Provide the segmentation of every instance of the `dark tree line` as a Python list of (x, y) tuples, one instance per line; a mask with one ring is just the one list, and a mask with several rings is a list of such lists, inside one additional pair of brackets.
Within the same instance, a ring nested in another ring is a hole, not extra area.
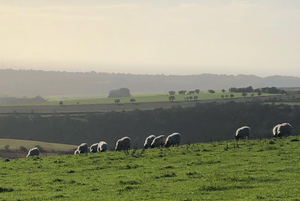
[(296, 106), (292, 107), (288, 105), (262, 104), (257, 102), (239, 103), (231, 101), (219, 104), (214, 102), (198, 104), (194, 107), (183, 108), (181, 107), (174, 107), (170, 109), (138, 110), (127, 112), (114, 112), (94, 114), (89, 114), (78, 116), (63, 115), (41, 116), (37, 114), (25, 115), (15, 114), (0, 117), (0, 137), (5, 138), (33, 140), (73, 144), (78, 144), (85, 142), (90, 144), (104, 140), (108, 142), (110, 148), (113, 148), (115, 143), (120, 137), (127, 136), (131, 137), (134, 146), (142, 146), (146, 137), (153, 134), (158, 135), (163, 134), (168, 135), (174, 132), (178, 132), (182, 134), (182, 143), (189, 143), (214, 141), (234, 139), (235, 132), (237, 128), (245, 125), (251, 126), (251, 138), (268, 137), (272, 137), (272, 129), (277, 123), (288, 122), (294, 127), (294, 133), (298, 134), (300, 131), (299, 118), (300, 120), (300, 107)]

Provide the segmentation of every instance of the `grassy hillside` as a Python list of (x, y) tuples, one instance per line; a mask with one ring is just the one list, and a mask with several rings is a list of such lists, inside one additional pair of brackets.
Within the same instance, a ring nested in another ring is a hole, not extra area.
[[(150, 93), (148, 94), (134, 94), (130, 97), (110, 98), (105, 98), (101, 97), (97, 98), (91, 96), (87, 97), (78, 95), (66, 96), (62, 96), (60, 100), (57, 96), (45, 97), (48, 101), (47, 102), (33, 103), (20, 104), (26, 106), (34, 105), (38, 106), (49, 105), (59, 105), (59, 102), (62, 101), (64, 105), (76, 105), (99, 104), (115, 104), (115, 99), (120, 99), (120, 104), (126, 104), (131, 103), (129, 99), (136, 99), (135, 103), (159, 102), (169, 102), (169, 93)], [(203, 91), (198, 94), (183, 95), (175, 94), (175, 101), (187, 101), (184, 99), (191, 96), (193, 101), (195, 96), (197, 96), (197, 100), (201, 101), (202, 100), (209, 100), (222, 99), (222, 95), (224, 96), (223, 100), (232, 100), (229, 95), (233, 94), (234, 98), (238, 98), (243, 97), (241, 93), (231, 93), (228, 91), (224, 93), (220, 90), (216, 90), (213, 94), (207, 91)], [(267, 97), (275, 94), (269, 94), (265, 93), (260, 96), (263, 100)], [(252, 93), (248, 93), (246, 97), (250, 98)], [(257, 93), (253, 93), (254, 97), (258, 97)], [(6, 106), (13, 106), (13, 104), (11, 105), (6, 104)]]
[(242, 141), (237, 145), (235, 141), (227, 141), (186, 145), (168, 148), (130, 151), (129, 156), (122, 152), (116, 152), (112, 151), (104, 153), (44, 157), (24, 158), (16, 160), (0, 160), (0, 200), (81, 200), (186, 200), (300, 200), (300, 177), (299, 173), (300, 167), (299, 153), (300, 149), (298, 137), (291, 136), (283, 139), (269, 139)]

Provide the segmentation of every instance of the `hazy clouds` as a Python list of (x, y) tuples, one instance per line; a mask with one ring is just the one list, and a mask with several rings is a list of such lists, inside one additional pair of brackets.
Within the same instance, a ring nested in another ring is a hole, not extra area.
[(189, 1), (185, 0), (160, 1), (156, 0), (146, 1), (100, 1), (90, 0), (84, 1), (54, 0), (0, 1), (0, 67), (25, 68), (82, 71), (91, 71), (89, 70), (113, 72), (184, 74), (200, 73), (253, 74), (264, 76), (276, 74), (293, 75), (300, 76), (299, 68), (300, 64), (300, 2), (296, 0), (247, 0), (199, 0)]

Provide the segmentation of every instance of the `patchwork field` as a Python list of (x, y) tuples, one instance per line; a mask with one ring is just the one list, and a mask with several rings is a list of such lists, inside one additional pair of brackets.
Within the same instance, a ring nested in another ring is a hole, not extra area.
[(12, 160), (0, 160), (0, 200), (20, 200), (24, 201), (39, 200), (158, 200), (276, 200), (300, 200), (300, 177), (299, 173), (300, 167), (299, 153), (300, 149), (298, 136), (291, 136), (283, 139), (268, 139), (241, 141), (238, 144), (234, 141), (227, 141), (182, 145), (178, 147), (149, 149), (145, 150), (130, 150), (129, 153), (111, 151), (104, 153), (87, 154), (79, 155), (45, 156)]

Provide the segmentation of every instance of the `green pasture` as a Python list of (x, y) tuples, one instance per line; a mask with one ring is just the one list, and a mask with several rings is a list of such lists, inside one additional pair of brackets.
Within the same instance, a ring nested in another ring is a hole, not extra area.
[[(167, 93), (154, 93), (152, 94), (134, 94), (130, 97), (104, 98), (85, 98), (81, 97), (81, 99), (72, 99), (70, 95), (68, 99), (63, 99), (59, 100), (51, 101), (51, 99), (47, 102), (42, 103), (24, 104), (22, 105), (58, 105), (60, 101), (62, 101), (64, 105), (88, 104), (115, 104), (115, 99), (120, 99), (120, 104), (122, 104), (131, 103), (129, 99), (136, 99), (135, 103), (152, 102), (160, 102), (169, 101), (169, 96), (171, 96)], [(194, 100), (194, 96), (198, 96), (197, 100), (205, 100), (214, 99), (212, 100), (219, 99), (230, 100), (230, 94), (234, 94), (234, 98), (238, 98), (243, 97), (241, 93), (232, 93), (228, 92), (228, 91), (224, 93), (220, 90), (216, 90), (216, 93), (210, 93), (207, 91), (200, 92), (199, 94), (183, 95), (178, 95), (178, 92), (175, 96), (175, 100), (173, 101), (185, 101), (185, 98), (190, 97)], [(261, 98), (272, 95), (275, 95), (273, 94), (266, 94), (266, 93), (261, 95)], [(251, 98), (251, 94), (250, 93), (245, 97)], [(253, 93), (255, 98), (259, 96), (255, 93)], [(224, 98), (220, 96), (224, 95)], [(225, 97), (227, 95), (229, 97)], [(73, 96), (76, 97), (76, 95)]]
[(60, 151), (64, 152), (65, 151), (69, 151), (77, 148), (78, 147), (74, 145), (55, 143), (44, 142), (38, 141), (23, 140), (11, 139), (0, 139), (0, 150), (5, 149), (5, 145), (9, 145), (9, 150), (13, 150), (12, 151), (21, 149), (20, 148), (20, 146), (22, 146), (28, 149), (30, 149), (36, 146), (37, 145), (41, 146), (45, 151), (50, 152), (54, 150), (55, 151)]
[(41, 200), (117, 200), (173, 200), (183, 201), (198, 200), (278, 200), (300, 200), (300, 157), (300, 142), (296, 136), (292, 136), (281, 139), (258, 139), (238, 142), (232, 141), (225, 141), (184, 145), (178, 147), (149, 149), (145, 150), (130, 150), (129, 153), (111, 151), (104, 153), (87, 154), (24, 158), (11, 160), (0, 160), (0, 201), (20, 200), (24, 201)]

